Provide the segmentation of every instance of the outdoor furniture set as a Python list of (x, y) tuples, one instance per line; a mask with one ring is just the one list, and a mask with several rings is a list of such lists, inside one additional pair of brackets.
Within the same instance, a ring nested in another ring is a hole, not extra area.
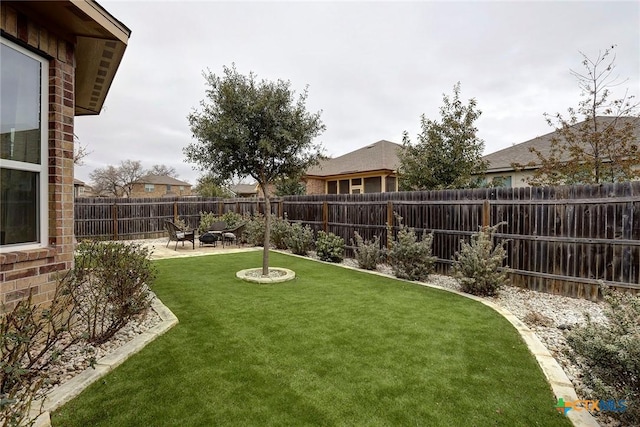
[[(240, 237), (245, 227), (245, 223), (238, 224), (232, 227), (228, 227), (225, 221), (220, 221), (212, 224), (208, 231), (198, 236), (200, 246), (211, 244), (215, 247), (219, 240), (224, 248), (225, 243), (230, 244), (235, 243), (237, 246)], [(181, 230), (173, 221), (165, 220), (165, 228), (169, 234), (169, 240), (166, 247), (168, 247), (170, 242), (175, 241), (176, 243), (174, 250), (177, 250), (178, 242), (182, 242), (183, 247), (185, 241), (191, 242), (193, 250), (195, 247), (195, 230), (187, 231)]]

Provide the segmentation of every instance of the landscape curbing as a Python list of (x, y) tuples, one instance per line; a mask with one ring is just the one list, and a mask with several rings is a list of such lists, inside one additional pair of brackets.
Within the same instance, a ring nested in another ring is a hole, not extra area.
[[(47, 395), (43, 406), (44, 412), (38, 417), (34, 426), (39, 427), (51, 427), (50, 418), (50, 412), (60, 407), (78, 395), (91, 384), (105, 375), (156, 338), (170, 329), (178, 323), (178, 319), (157, 297), (151, 306), (163, 320), (159, 324), (138, 336), (110, 354), (106, 355), (97, 362), (94, 369), (89, 368)], [(376, 271), (365, 270), (349, 266), (317, 260), (313, 261), (385, 277), (389, 277), (409, 283), (416, 284), (453, 293), (463, 297), (475, 300), (495, 310), (514, 326), (538, 363), (557, 400), (561, 398), (567, 401), (576, 401), (578, 397), (572, 384), (559, 364), (549, 351), (531, 329), (509, 311), (483, 298), (440, 286), (431, 284), (401, 279)], [(567, 417), (575, 427), (596, 427), (601, 426), (587, 410), (572, 410), (567, 413)], [(212, 254), (196, 251), (189, 253), (174, 254), (163, 256), (151, 257), (157, 259), (174, 256), (198, 256)], [(314, 260), (304, 256), (292, 254), (286, 251), (274, 250), (284, 254), (309, 260)], [(247, 247), (233, 252), (247, 251)]]
[[(565, 401), (577, 401), (578, 397), (571, 382), (562, 368), (557, 361), (532, 330), (509, 311), (484, 298), (436, 285), (397, 278), (381, 272), (361, 269), (350, 266), (318, 260), (314, 261), (384, 277), (389, 277), (409, 283), (416, 284), (453, 293), (479, 302), (491, 308), (500, 314), (515, 327), (540, 367), (557, 400), (561, 398)], [(571, 410), (566, 415), (575, 427), (599, 427), (600, 425), (592, 415), (587, 410)], [(306, 259), (311, 259), (305, 256), (297, 255), (284, 251), (276, 250), (275, 252)]]
[(99, 359), (93, 368), (88, 368), (48, 394), (43, 402), (34, 402), (34, 408), (42, 408), (43, 412), (37, 417), (34, 427), (51, 427), (50, 413), (63, 405), (77, 396), (90, 385), (107, 374), (158, 337), (166, 332), (179, 322), (177, 317), (156, 297), (152, 303), (152, 309), (161, 317), (161, 322), (148, 330), (140, 334), (133, 339), (112, 352)]

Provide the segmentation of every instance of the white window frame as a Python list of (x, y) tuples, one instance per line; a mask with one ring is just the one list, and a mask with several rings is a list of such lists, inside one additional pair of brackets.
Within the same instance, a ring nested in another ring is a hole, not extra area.
[(39, 216), (37, 238), (37, 242), (10, 244), (0, 246), (0, 253), (22, 250), (40, 249), (49, 246), (49, 232), (48, 173), (48, 134), (49, 128), (48, 124), (49, 106), (49, 64), (47, 59), (30, 51), (0, 36), (0, 43), (41, 63), (40, 86), (40, 127), (41, 133), (40, 164), (36, 164), (11, 160), (0, 159), (0, 167), (7, 169), (35, 172), (39, 174), (39, 193), (38, 208)]
[(150, 193), (155, 191), (155, 185), (153, 184), (146, 183), (144, 188), (145, 192)]

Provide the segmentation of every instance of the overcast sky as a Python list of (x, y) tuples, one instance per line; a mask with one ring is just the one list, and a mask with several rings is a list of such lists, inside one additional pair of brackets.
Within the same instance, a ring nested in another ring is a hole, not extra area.
[(482, 115), (476, 123), (487, 154), (553, 131), (544, 120), (543, 113), (565, 112), (568, 107), (576, 107), (581, 95), (570, 69), (582, 71), (580, 51), (592, 58), (615, 43), (617, 74), (629, 80), (620, 87), (640, 96), (640, 2), (547, 1), (455, 2), (229, 2), (197, 1), (97, 1), (133, 32), (100, 116), (76, 117), (75, 130), (80, 143), (90, 151), (83, 167), (76, 167), (76, 178), (89, 182), (90, 171), (127, 160), (140, 160), (146, 169), (157, 163), (175, 167), (181, 179), (194, 184), (200, 173), (184, 160), (183, 148), (193, 140), (186, 117), (205, 97), (204, 69), (221, 76), (224, 66), (234, 64), (243, 75), (253, 71), (259, 79), (289, 80), (298, 94), (308, 84), (308, 111), (321, 111), (326, 130), (318, 139), (328, 155), (336, 157), (382, 139), (400, 143), (405, 129), (415, 141), (421, 115), (438, 120), (443, 93), (452, 96), (454, 83), (461, 82), (461, 99), (475, 98)]

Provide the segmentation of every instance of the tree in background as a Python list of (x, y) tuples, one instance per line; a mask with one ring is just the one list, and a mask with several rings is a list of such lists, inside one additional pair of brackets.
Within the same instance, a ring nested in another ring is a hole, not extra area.
[(297, 177), (287, 177), (277, 180), (275, 187), (275, 195), (278, 196), (301, 195), (306, 195), (306, 187), (305, 183), (301, 180), (300, 176)]
[(146, 175), (151, 175), (166, 176), (174, 178), (178, 178), (179, 175), (174, 167), (169, 166), (160, 164), (162, 165), (153, 165), (146, 173)]
[(156, 172), (161, 171), (175, 174), (175, 168), (162, 165), (155, 165), (149, 170), (144, 169), (140, 161), (125, 160), (117, 167), (109, 165), (104, 168), (95, 169), (89, 176), (92, 182), (92, 187), (96, 194), (103, 196), (129, 197), (134, 183), (143, 177), (150, 174), (161, 175), (166, 174)]
[(231, 192), (226, 188), (225, 181), (221, 179), (214, 174), (210, 172), (199, 177), (193, 191), (193, 193), (203, 197), (220, 197), (225, 198), (232, 197)]
[(453, 188), (464, 188), (477, 186), (479, 180), (472, 175), (484, 175), (487, 165), (482, 159), (484, 142), (477, 137), (477, 129), (474, 124), (481, 114), (475, 99), (471, 98), (465, 106), (460, 99), (460, 82), (454, 85), (453, 99), (443, 94), (443, 105), (440, 109), (441, 121), (427, 119), (424, 114), (420, 117), (422, 132), (417, 135), (418, 143), (412, 144), (406, 130), (403, 135), (403, 149), (399, 154), (400, 163), (399, 170), (399, 183), (401, 190), (427, 190)]
[(314, 138), (321, 134), (325, 127), (320, 119), (320, 112), (310, 114), (306, 109), (307, 89), (296, 98), (289, 81), (257, 81), (255, 74), (241, 75), (233, 65), (224, 69), (224, 76), (217, 76), (209, 72), (204, 74), (208, 88), (206, 94), (208, 101), (201, 101), (199, 110), (193, 111), (188, 117), (191, 130), (197, 142), (189, 144), (184, 150), (187, 160), (198, 165), (202, 171), (213, 171), (223, 179), (230, 179), (234, 176), (251, 176), (259, 185), (264, 195), (266, 219), (264, 242), (262, 274), (268, 276), (268, 268), (271, 214), (269, 186), (281, 179), (300, 175), (321, 158), (321, 147), (313, 142)]
[(577, 80), (582, 96), (577, 109), (569, 108), (567, 117), (559, 113), (552, 116), (545, 113), (546, 122), (557, 130), (551, 140), (548, 153), (531, 146), (530, 151), (535, 154), (537, 159), (525, 165), (514, 163), (513, 167), (518, 170), (527, 167), (536, 167), (534, 175), (528, 182), (532, 185), (591, 184), (626, 181), (640, 178), (640, 147), (639, 134), (640, 122), (639, 103), (634, 101), (635, 95), (629, 95), (628, 88), (620, 99), (610, 100), (612, 87), (618, 86), (626, 81), (619, 81), (619, 76), (613, 74), (615, 67), (615, 54), (611, 57), (614, 46), (599, 53), (594, 61), (581, 52), (585, 72), (569, 71)]

